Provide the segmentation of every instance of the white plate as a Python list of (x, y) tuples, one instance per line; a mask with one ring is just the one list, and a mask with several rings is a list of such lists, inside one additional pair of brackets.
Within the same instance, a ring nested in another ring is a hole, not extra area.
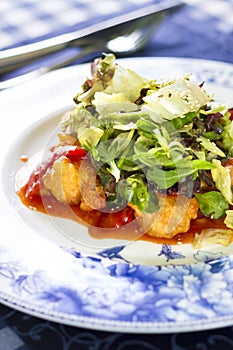
[[(135, 242), (104, 240), (96, 240), (90, 237), (83, 227), (68, 220), (53, 218), (28, 209), (22, 205), (14, 190), (14, 180), (16, 172), (23, 165), (19, 157), (24, 154), (30, 157), (53, 142), (56, 132), (57, 123), (62, 112), (73, 105), (72, 99), (79, 89), (80, 85), (89, 74), (89, 63), (56, 71), (16, 88), (0, 93), (1, 119), (1, 169), (0, 216), (1, 222), (0, 259), (0, 302), (32, 315), (66, 324), (102, 330), (154, 333), (193, 331), (233, 325), (233, 260), (232, 255), (233, 247), (212, 246), (204, 250), (194, 251), (191, 245), (173, 246), (163, 245), (140, 241)], [(166, 58), (136, 58), (121, 60), (121, 64), (131, 68), (150, 78), (171, 78), (192, 72), (192, 78), (200, 83), (204, 80), (206, 91), (215, 93), (215, 99), (233, 103), (232, 93), (233, 85), (233, 66), (225, 63), (192, 59)]]

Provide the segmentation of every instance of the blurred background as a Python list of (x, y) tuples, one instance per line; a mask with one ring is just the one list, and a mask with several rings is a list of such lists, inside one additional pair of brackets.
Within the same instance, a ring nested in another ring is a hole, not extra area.
[[(62, 66), (86, 62), (106, 51), (114, 50), (116, 55), (120, 57), (133, 56), (168, 57), (190, 57), (233, 62), (233, 0), (143, 0), (126, 0), (122, 1), (114, 0), (102, 0), (97, 2), (92, 0), (51, 0), (47, 1), (29, 0), (1, 0), (0, 9), (0, 80), (2, 81), (44, 66), (57, 65)], [(5, 64), (10, 62), (8, 54), (14, 54), (7, 49), (15, 48), (53, 38), (54, 42), (62, 35), (76, 32), (79, 38), (72, 45), (68, 44), (56, 53), (45, 58), (42, 50), (33, 62), (26, 61), (22, 55), (23, 68), (14, 70), (20, 66)], [(147, 28), (144, 42), (130, 50), (130, 42), (114, 42), (114, 46), (105, 47), (109, 39), (121, 34), (128, 34), (136, 28)], [(136, 23), (133, 29), (131, 20), (142, 16), (150, 11), (154, 13), (148, 18)], [(95, 35), (87, 36), (85, 34), (103, 28), (103, 30)], [(127, 25), (116, 26), (117, 22), (123, 24), (126, 20)], [(112, 25), (112, 31), (107, 28)], [(123, 46), (129, 50), (122, 50)], [(148, 27), (150, 27), (150, 32), (148, 35)]]

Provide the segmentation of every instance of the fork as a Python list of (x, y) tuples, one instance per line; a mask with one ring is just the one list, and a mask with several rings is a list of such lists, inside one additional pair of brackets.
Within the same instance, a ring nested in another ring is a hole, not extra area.
[[(97, 32), (80, 40), (76, 43), (83, 46), (80, 53), (80, 45), (69, 58), (61, 56), (58, 61), (42, 66), (27, 73), (22, 74), (10, 79), (4, 80), (0, 82), (0, 90), (2, 90), (21, 84), (38, 77), (44, 74), (57, 69), (62, 68), (70, 64), (75, 62), (76, 64), (81, 63), (94, 58), (101, 52), (111, 52), (118, 56), (127, 56), (141, 50), (148, 43), (155, 31), (155, 30), (164, 18), (184, 5), (177, 0), (169, 2), (170, 6), (165, 10), (161, 8), (160, 11), (150, 13), (146, 13), (142, 16), (126, 23), (122, 23), (118, 25), (101, 32)], [(117, 35), (113, 35), (113, 29), (120, 29)]]

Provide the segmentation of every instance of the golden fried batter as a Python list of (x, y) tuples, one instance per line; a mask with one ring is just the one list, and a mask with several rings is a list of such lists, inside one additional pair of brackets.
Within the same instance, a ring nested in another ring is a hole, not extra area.
[(103, 188), (99, 182), (97, 175), (96, 170), (88, 159), (84, 159), (79, 168), (79, 182), (82, 198), (82, 202), (80, 206), (82, 210), (91, 210), (95, 209), (97, 210), (106, 207), (106, 197)]
[(78, 178), (78, 170), (72, 162), (68, 158), (63, 157), (55, 161), (51, 169), (47, 171), (43, 178), (44, 185), (53, 195), (58, 201), (70, 204), (74, 204), (76, 205), (80, 203), (81, 199), (81, 195)]
[(158, 212), (154, 213), (145, 213), (140, 211), (136, 206), (130, 205), (135, 211), (137, 217), (144, 232), (147, 232), (148, 235), (156, 237), (171, 238), (179, 233), (183, 233), (188, 231), (190, 227), (190, 223), (191, 219), (196, 219), (199, 207), (197, 200), (194, 198), (190, 199), (187, 197), (179, 195), (178, 196), (172, 195), (158, 195), (160, 208)]
[(72, 163), (69, 158), (63, 157), (55, 161), (51, 169), (47, 171), (43, 178), (43, 182), (46, 189), (60, 202), (72, 205), (76, 205), (80, 204), (81, 209), (88, 211), (102, 208), (106, 206), (106, 201), (104, 192), (102, 186), (96, 182), (96, 171), (89, 160), (86, 160), (80, 163)]

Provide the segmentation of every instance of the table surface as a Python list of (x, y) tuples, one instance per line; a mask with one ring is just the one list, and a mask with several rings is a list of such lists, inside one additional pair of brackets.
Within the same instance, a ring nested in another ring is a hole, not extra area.
[[(233, 327), (229, 327), (205, 331), (170, 334), (128, 334), (96, 331), (63, 325), (37, 318), (12, 309), (4, 305), (0, 305), (0, 350), (35, 350), (39, 349), (74, 350), (126, 350), (183, 350), (187, 349), (194, 350), (224, 350), (233, 348)], [(190, 57), (221, 61), (233, 63), (233, 0), (189, 0), (184, 7), (163, 21), (145, 48), (131, 57), (142, 56), (159, 57)], [(2, 0), (0, 14), (0, 49), (7, 48), (34, 41), (77, 28), (77, 17), (80, 25), (92, 17), (92, 21), (100, 21), (100, 16), (106, 18), (114, 12), (117, 13), (142, 6), (140, 0), (132, 0), (124, 1), (124, 5), (117, 0), (99, 1), (97, 7), (91, 7), (91, 0), (68, 1), (60, 0), (52, 2), (43, 2), (28, 0)], [(143, 1), (143, 6), (154, 3), (153, 0)], [(12, 15), (17, 10), (17, 17)], [(35, 25), (31, 26), (32, 20)]]

